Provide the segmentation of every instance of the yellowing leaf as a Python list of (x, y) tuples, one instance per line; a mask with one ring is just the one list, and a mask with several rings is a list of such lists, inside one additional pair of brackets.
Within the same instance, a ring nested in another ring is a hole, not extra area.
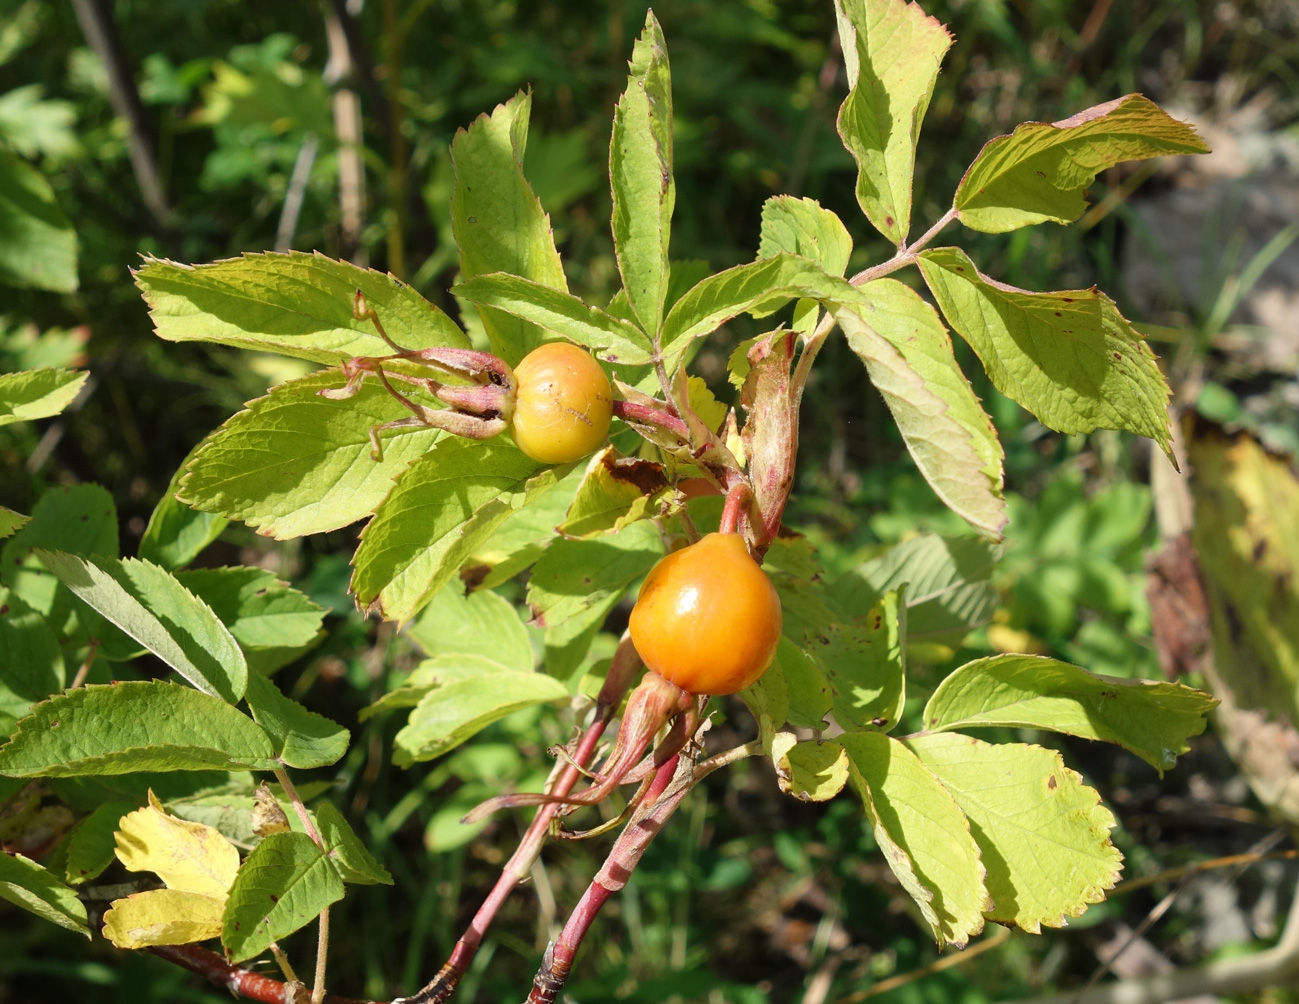
[(163, 880), (169, 890), (196, 894), (223, 902), (239, 868), (239, 852), (219, 831), (207, 825), (185, 821), (166, 814), (151, 792), (150, 805), (125, 816), (116, 835), (118, 859), (131, 871), (153, 871)]
[[(104, 916), (103, 935), (119, 948), (136, 949), (157, 945), (178, 945), (207, 940), (220, 935), (225, 904), (224, 890), (220, 898), (172, 889), (162, 889), (139, 893), (115, 901)], [(139, 810), (146, 813), (152, 809)]]
[(1115, 820), (1094, 789), (1084, 785), (1079, 775), (1065, 766), (1059, 752), (1021, 743), (991, 744), (960, 734), (934, 734), (909, 738), (905, 744), (935, 774), (969, 820), (987, 867), (986, 883), (994, 904), (984, 912), (989, 919), (1039, 934), (1042, 926), (1063, 927), (1069, 917), (1081, 916), (1088, 904), (1101, 902), (1119, 878), (1122, 856), (1109, 839)]

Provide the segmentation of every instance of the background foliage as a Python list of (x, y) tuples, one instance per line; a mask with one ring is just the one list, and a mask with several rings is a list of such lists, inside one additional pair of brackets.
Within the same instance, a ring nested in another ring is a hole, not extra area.
[[(276, 246), (296, 165), (314, 148), (291, 245), (390, 269), (455, 314), (449, 145), (456, 130), (526, 85), (534, 89), (526, 171), (551, 218), (575, 294), (599, 304), (616, 288), (604, 162), (611, 113), (643, 5), (372, 0), (355, 17), (361, 72), (344, 74), (327, 38), (333, 7), (205, 2), (117, 3), (114, 15), (154, 140), (163, 201), (143, 199), (106, 73), (68, 5), (0, 0), (0, 156), (36, 166), (69, 224), (51, 215), (66, 260), (75, 231), (76, 289), (7, 285), (0, 313), (0, 369), (89, 364), (87, 390), (61, 419), (0, 427), (0, 503), (28, 513), (48, 487), (97, 482), (116, 503), (124, 555), (137, 552), (148, 515), (197, 441), (272, 383), (307, 372), (284, 360), (155, 339), (130, 272), (140, 253), (205, 262)], [(802, 805), (779, 794), (761, 763), (717, 774), (688, 803), (589, 941), (570, 991), (575, 999), (780, 1001), (849, 999), (876, 979), (931, 962), (933, 953), (851, 804)], [(420, 984), (448, 950), (515, 837), (513, 819), (463, 828), (458, 817), (487, 794), (540, 770), (547, 745), (565, 739), (556, 721), (535, 709), (500, 722), (486, 740), (405, 772), (391, 767), (392, 715), (357, 722), (357, 711), (396, 684), (435, 639), (362, 620), (345, 593), (353, 530), (277, 544), (232, 525), (202, 562), (262, 564), (330, 609), (325, 641), (279, 677), (288, 693), (354, 729), (341, 803), (398, 884), (353, 892), (336, 918), (332, 984), (379, 997)], [(1263, 124), (1293, 131), (1299, 92), (1293, 13), (1284, 2), (926, 2), (955, 35), (921, 138), (914, 218), (921, 229), (938, 216), (981, 143), (1026, 118), (1048, 121), (1136, 89), (1163, 105), (1222, 115), (1265, 96)], [(775, 192), (811, 196), (834, 208), (852, 206), (854, 169), (833, 128), (844, 87), (830, 4), (679, 0), (656, 9), (672, 49), (678, 207), (672, 257), (705, 260), (714, 271), (753, 257), (762, 201)], [(1048, 433), (966, 366), (1003, 435), (1012, 519), (989, 624), (958, 653), (933, 643), (913, 653), (935, 680), (960, 661), (1005, 650), (1038, 651), (1118, 676), (1158, 677), (1142, 564), (1155, 541), (1145, 448), (1114, 432), (1069, 438)], [(789, 521), (807, 527), (836, 576), (916, 530), (963, 531), (916, 472), (878, 397), (835, 339), (806, 396), (800, 473)], [(1066, 741), (1066, 754), (1116, 809), (1129, 877), (1202, 856), (1246, 850), (1268, 833), (1266, 817), (1209, 734), (1156, 790), (1154, 771), (1130, 755)], [(0, 914), (0, 999), (223, 999), (159, 961), (86, 945), (6, 908)], [(1092, 188), (1097, 209), (1075, 227), (1038, 226), (1005, 238), (964, 235), (986, 271), (1026, 288), (1124, 288), (1125, 241), (1140, 222), (1119, 201), (1139, 177), (1112, 171)], [(1035, 940), (1021, 934), (976, 960), (893, 992), (895, 998), (993, 1000), (1086, 978), (1101, 942), (1138, 920), (1169, 887), (1155, 886), (1092, 909), (1072, 930)], [(459, 999), (502, 1000), (526, 983), (549, 924), (578, 896), (597, 860), (588, 848), (560, 843), (534, 877), (542, 921), (525, 895), (510, 902)], [(1156, 940), (1174, 960), (1259, 947), (1278, 913), (1279, 863), (1183, 898)], [(1249, 263), (1220, 241), (1199, 298), (1120, 303), (1127, 316), (1172, 325), (1161, 356), (1208, 350), (1225, 321), (1219, 291)], [(348, 158), (330, 105), (344, 85), (360, 93), (367, 192), (360, 233), (351, 233), (337, 191)], [(1227, 371), (1202, 409), (1237, 421), (1258, 390), (1259, 374)], [(723, 360), (753, 329), (736, 321), (702, 348), (697, 368), (726, 399)], [(860, 266), (890, 250), (861, 224), (851, 224)], [(1281, 405), (1257, 419), (1284, 442), (1297, 404)], [(606, 653), (627, 611), (615, 610), (594, 650)], [(923, 669), (909, 700), (923, 704)], [(1157, 176), (1144, 192), (1177, 184)]]

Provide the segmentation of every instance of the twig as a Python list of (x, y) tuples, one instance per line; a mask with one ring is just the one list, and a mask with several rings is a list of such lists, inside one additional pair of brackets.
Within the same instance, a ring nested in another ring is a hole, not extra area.
[(926, 966), (882, 980), (868, 988), (837, 999), (833, 1004), (856, 1004), (869, 998), (877, 996), (935, 973), (967, 963), (977, 956), (1000, 946), (1009, 939), (1011, 932), (1009, 928), (997, 927), (989, 936), (975, 945), (959, 953), (945, 956)]
[[(147, 951), (200, 976), (214, 984), (225, 988), (234, 995), (266, 1004), (289, 1004), (286, 984), (230, 963), (217, 953), (193, 944), (149, 947)], [(326, 994), (322, 1004), (370, 1004), (372, 1002)]]
[[(339, 140), (339, 195), (344, 257), (359, 265), (365, 265), (366, 253), (361, 241), (364, 218), (365, 178), (362, 151), (363, 136), (359, 96), (349, 86), (338, 86), (333, 95), (333, 113), (335, 129)], [(355, 77), (355, 57), (340, 15), (332, 6), (325, 11), (326, 31), (330, 55), (325, 74), (328, 81), (348, 81)]]
[(617, 839), (606, 860), (577, 905), (556, 942), (549, 946), (525, 1004), (554, 1004), (565, 984), (574, 959), (584, 937), (603, 905), (616, 892), (624, 887), (649, 844), (684, 797), (693, 787), (693, 763), (688, 756), (675, 755), (657, 770), (653, 782), (633, 820)]
[(68, 689), (74, 690), (83, 686), (95, 660), (100, 643), (99, 639), (91, 639), (86, 657), (75, 675)]
[(303, 825), (304, 830), (317, 846), (324, 850), (324, 842), (298, 793), (289, 778), (286, 771), (282, 767), (275, 769), (273, 773), (290, 800)]
[[(448, 960), (430, 982), (412, 997), (396, 999), (392, 1004), (440, 1004), (451, 997), (478, 950), (498, 910), (515, 887), (529, 875), (545, 841), (551, 822), (563, 805), (557, 800), (541, 805), (511, 858), (504, 867), (495, 885), (454, 948)], [(595, 717), (582, 736), (570, 761), (559, 767), (547, 792), (561, 799), (569, 794), (594, 757), (600, 741), (640, 663), (629, 637), (624, 636), (614, 657), (609, 673), (598, 697)]]
[(1194, 873), (1187, 873), (1171, 891), (1153, 908), (1149, 912), (1139, 925), (1129, 933), (1126, 939), (1090, 975), (1087, 980), (1075, 994), (1074, 1001), (1079, 1000), (1109, 971), (1117, 961), (1134, 943), (1143, 938), (1153, 925), (1166, 914), (1176, 900), (1190, 885), (1195, 877)]
[(318, 945), (312, 994), (311, 998), (312, 1004), (323, 1004), (325, 996), (325, 982), (327, 957), (328, 953), (330, 909), (327, 905), (322, 911), (319, 917)]
[(1250, 864), (1264, 860), (1299, 859), (1299, 849), (1262, 853), (1245, 853), (1227, 856), (1165, 870), (1153, 875), (1136, 878), (1119, 883), (1110, 893), (1109, 897), (1125, 894), (1147, 886), (1178, 879), (1188, 872), (1198, 873), (1241, 864)]
[(313, 133), (307, 133), (304, 137), (296, 157), (277, 228), (275, 246), (278, 251), (286, 252), (291, 249), (297, 225), (318, 147), (318, 137)]
[[(327, 905), (319, 915), (318, 946), (312, 995), (312, 1004), (322, 1004), (325, 996), (324, 988), (329, 934), (329, 909)], [(326, 851), (324, 842), (302, 800), (289, 778), (285, 769), (281, 767), (274, 770), (274, 774), (289, 798), (307, 834), (322, 852)]]
[(146, 207), (160, 233), (170, 235), (172, 210), (164, 191), (158, 167), (154, 137), (134, 80), (134, 75), (113, 18), (110, 4), (106, 4), (101, 0), (72, 0), (76, 16), (88, 43), (102, 62), (108, 82), (109, 98), (117, 115), (126, 120), (128, 154)]
[(396, 0), (383, 0), (382, 7), (386, 53), (385, 73), (388, 91), (390, 158), (388, 182), (389, 207), (387, 225), (388, 271), (399, 279), (405, 279), (405, 264), (403, 218), (405, 209), (409, 152), (402, 124), (403, 109), (400, 92), (405, 34), (400, 31)]

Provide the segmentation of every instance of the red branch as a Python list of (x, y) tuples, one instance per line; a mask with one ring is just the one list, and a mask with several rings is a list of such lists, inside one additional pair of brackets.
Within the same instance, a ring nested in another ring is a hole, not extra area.
[[(455, 947), (450, 957), (430, 983), (413, 996), (401, 999), (393, 1004), (440, 1004), (450, 998), (475, 955), (499, 908), (516, 886), (528, 876), (546, 838), (551, 821), (563, 805), (557, 801), (541, 805), (518, 847), (503, 869), (494, 887)], [(597, 700), (596, 716), (581, 738), (569, 764), (564, 767), (548, 790), (550, 795), (562, 798), (570, 793), (581, 776), (579, 769), (589, 765), (606, 728), (616, 712), (623, 696), (642, 664), (628, 636), (623, 637)]]
[[(215, 985), (225, 987), (235, 996), (270, 1004), (288, 1004), (287, 984), (230, 963), (217, 953), (194, 944), (149, 947), (148, 951), (202, 977)], [(323, 1004), (369, 1004), (369, 1002), (326, 994)]]
[[(624, 887), (649, 844), (693, 786), (693, 763), (683, 764), (678, 754), (668, 760), (657, 770), (634, 819), (619, 836), (600, 870), (592, 881), (568, 920), (557, 941), (548, 947), (525, 1004), (554, 1004), (565, 984), (574, 959), (582, 941), (604, 903), (615, 893)], [(679, 768), (685, 768), (685, 777), (675, 778)]]

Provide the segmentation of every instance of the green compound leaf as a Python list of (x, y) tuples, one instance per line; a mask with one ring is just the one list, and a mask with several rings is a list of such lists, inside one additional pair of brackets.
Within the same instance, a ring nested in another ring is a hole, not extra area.
[(1084, 912), (1089, 904), (1101, 902), (1120, 877), (1122, 856), (1109, 839), (1116, 821), (1093, 788), (1085, 786), (1077, 773), (1067, 768), (1058, 752), (1023, 743), (989, 744), (962, 734), (939, 734), (909, 738), (905, 743), (940, 780), (968, 818), (987, 869), (987, 885), (994, 905), (984, 914), (992, 920), (1039, 934), (1042, 926), (1061, 927)]
[(335, 764), (347, 751), (350, 735), (347, 729), (284, 696), (272, 682), (258, 673), (249, 678), (247, 701), (253, 717), (271, 739), (280, 762), (287, 766), (300, 769), (310, 769)]
[(997, 592), (991, 581), (991, 572), (1002, 550), (974, 537), (943, 537), (932, 533), (910, 538), (843, 575), (830, 588), (840, 609), (853, 616), (860, 616), (889, 591), (905, 585), (907, 613), (906, 643), (933, 642), (955, 647), (971, 629), (987, 623), (997, 603)]
[(865, 305), (835, 307), (833, 312), (854, 352), (862, 359), (875, 386), (881, 392), (919, 469), (941, 500), (984, 536), (998, 541), (1007, 519), (1002, 493), (1004, 456), (996, 431), (955, 360), (951, 340), (933, 308), (910, 289), (894, 279), (880, 279), (863, 287)]
[(410, 416), (410, 412), (375, 382), (365, 382), (355, 396), (343, 402), (319, 397), (318, 390), (341, 387), (344, 381), (339, 371), (328, 371), (278, 385), (267, 395), (252, 401), (200, 445), (181, 482), (180, 500), (198, 509), (246, 522), (260, 533), (280, 540), (344, 527), (372, 513), (393, 487), (392, 482), (414, 460), (428, 451), (442, 434), (438, 430), (421, 428), (385, 439), (383, 460), (373, 461), (368, 435), (372, 425)]
[(97, 878), (115, 859), (116, 840), (115, 833), (123, 816), (138, 808), (137, 804), (121, 801), (112, 801), (96, 807), (90, 815), (80, 821), (68, 836), (65, 869), (66, 879), (70, 885), (78, 885)]
[(555, 627), (591, 611), (602, 609), (611, 599), (616, 600), (629, 585), (647, 573), (663, 555), (662, 537), (656, 527), (647, 520), (629, 525), (618, 533), (589, 540), (558, 540), (550, 547), (534, 567), (528, 588), (528, 602), (540, 625)]
[(347, 821), (332, 803), (322, 801), (315, 805), (316, 823), (330, 859), (337, 869), (344, 882), (355, 884), (394, 884), (393, 878), (370, 853)]
[(226, 626), (245, 654), (250, 670), (255, 673), (268, 674), (281, 667), (312, 647), (323, 636), (322, 627), (325, 610), (300, 591), (292, 588), (269, 571), (260, 568), (233, 566), (177, 573), (177, 580), (206, 603)]
[(485, 442), (449, 437), (411, 465), (363, 532), (361, 544), (354, 557), (352, 588), (359, 606), (391, 620), (408, 620), (420, 611), (430, 598), (455, 575), (461, 565), (509, 514), (549, 490), (567, 472), (566, 468), (548, 469), (527, 457), (503, 436)]
[(610, 150), (610, 175), (613, 201), (612, 228), (617, 259), (629, 305), (645, 331), (654, 334), (661, 324), (669, 280), (670, 224), (675, 202), (673, 170), (671, 77), (666, 42), (652, 10), (647, 13), (643, 32), (635, 43), (626, 89), (616, 106)]
[(845, 273), (853, 246), (851, 236), (838, 216), (812, 199), (782, 195), (769, 198), (763, 205), (759, 258), (768, 258), (785, 251), (812, 260), (830, 275), (841, 276)]
[(71, 591), (98, 613), (164, 661), (198, 689), (234, 704), (243, 696), (248, 680), (247, 662), (231, 634), (207, 605), (187, 590), (174, 576), (156, 565), (136, 559), (86, 558), (62, 552), (39, 549), (35, 554)]
[(841, 746), (834, 742), (798, 742), (793, 733), (783, 732), (776, 734), (770, 744), (770, 753), (780, 790), (802, 801), (826, 801), (839, 793), (848, 780), (849, 770), (847, 754)]
[(138, 556), (173, 572), (186, 566), (220, 535), (229, 524), (228, 520), (220, 516), (193, 508), (179, 501), (177, 497), (182, 480), (199, 447), (195, 447), (178, 467), (151, 516), (139, 546)]
[(72, 292), (78, 288), (76, 231), (57, 203), (51, 186), (39, 172), (6, 149), (0, 149), (0, 284), (38, 288), (59, 292)]
[(11, 536), (29, 522), (32, 518), (0, 505), (0, 540)]
[(449, 585), (437, 593), (409, 629), (408, 634), (430, 656), (462, 654), (474, 654), (489, 658), (507, 668), (522, 672), (531, 672), (536, 661), (529, 635), (513, 605), (503, 597), (488, 590), (482, 590), (466, 595), (463, 590)]
[(67, 929), (90, 936), (85, 908), (74, 892), (45, 868), (20, 854), (0, 853), (0, 897), (36, 915)]
[(397, 733), (393, 763), (403, 766), (437, 757), (470, 738), (486, 726), (520, 709), (548, 702), (569, 699), (570, 693), (565, 684), (545, 674), (513, 672), (481, 656), (442, 656), (418, 667), (409, 687), (414, 698), (416, 688), (424, 688), (406, 726)]
[(59, 414), (75, 399), (88, 377), (88, 373), (48, 367), (0, 375), (0, 426), (18, 422), (44, 418)]
[[(467, 130), (457, 130), (451, 150), (456, 185), (451, 202), (452, 229), (459, 250), (462, 279), (503, 271), (566, 292), (568, 287), (547, 217), (523, 173), (522, 163), (526, 146), (531, 96), (522, 92), (487, 115), (480, 116)], [(491, 344), (491, 351), (513, 365), (548, 338), (543, 327), (488, 307), (478, 309)]]
[(906, 609), (899, 590), (886, 594), (864, 617), (850, 621), (829, 620), (805, 638), (805, 647), (819, 667), (832, 692), (832, 706), (838, 726), (849, 731), (893, 730), (901, 715), (905, 698), (905, 664), (903, 644), (907, 631)]
[(0, 749), (0, 775), (19, 776), (69, 777), (180, 770), (273, 770), (279, 766), (268, 735), (251, 719), (221, 699), (164, 680), (81, 687), (36, 706), (31, 716), (19, 722), (9, 742)]
[(1180, 684), (1104, 677), (1053, 659), (1026, 655), (1002, 655), (968, 662), (941, 682), (928, 702), (922, 719), (927, 732), (946, 732), (978, 726), (1013, 726), (1043, 729), (1094, 740), (1116, 743), (1145, 760), (1161, 773), (1175, 765), (1177, 756), (1189, 750), (1187, 739), (1204, 731), (1206, 714), (1218, 703), (1209, 695)]
[(1150, 348), (1109, 298), (1095, 289), (1036, 293), (998, 283), (979, 273), (966, 254), (956, 247), (921, 251), (917, 262), (947, 321), (974, 349), (996, 388), (1034, 414), (1046, 426), (1068, 434), (1088, 433), (1098, 428), (1122, 429), (1152, 438), (1169, 454), (1171, 435), (1167, 410), (1170, 391)]
[(838, 0), (836, 11), (851, 91), (839, 110), (838, 127), (843, 143), (858, 164), (857, 201), (872, 224), (895, 245), (902, 245), (909, 231), (916, 141), (931, 97), (942, 60), (953, 39), (941, 23), (924, 13), (919, 4), (885, 0)]
[(556, 529), (563, 535), (574, 538), (588, 538), (619, 530), (636, 522), (657, 515), (674, 492), (661, 463), (636, 457), (625, 457), (611, 444), (595, 455), (587, 465), (583, 478), (562, 523)]
[(1022, 123), (1010, 134), (994, 138), (985, 145), (959, 184), (953, 204), (965, 226), (984, 232), (1000, 233), (1046, 221), (1064, 224), (1079, 218), (1087, 206), (1085, 191), (1100, 172), (1119, 163), (1167, 155), (1207, 153), (1209, 148), (1190, 126), (1177, 121), (1141, 94), (1131, 94), (1090, 108), (1055, 123)]
[(63, 688), (65, 680), (65, 666), (57, 635), (44, 617), (17, 597), (0, 589), (0, 713), (19, 718), (26, 716), (31, 706)]
[(770, 313), (789, 300), (807, 298), (822, 301), (860, 302), (862, 298), (857, 289), (840, 277), (830, 275), (814, 262), (796, 255), (784, 252), (731, 268), (711, 276), (696, 284), (675, 303), (662, 324), (661, 347), (670, 373), (693, 339), (709, 333), (731, 318), (758, 308), (759, 312)]
[(940, 781), (904, 744), (881, 733), (847, 733), (837, 738), (849, 756), (851, 781), (861, 797), (876, 839), (895, 875), (920, 908), (940, 947), (949, 943), (961, 947), (984, 927), (984, 913), (992, 908), (979, 848), (972, 835), (969, 821)]
[(312, 252), (245, 254), (239, 258), (191, 266), (150, 258), (135, 274), (159, 336), (170, 341), (203, 341), (281, 354), (334, 366), (349, 356), (386, 356), (393, 351), (379, 336), (372, 322), (353, 317), (355, 293), (361, 291), (391, 339), (405, 348), (468, 347), (468, 340), (456, 323), (409, 287), (392, 277)]
[(313, 921), (325, 908), (344, 897), (343, 881), (325, 853), (304, 833), (282, 832), (264, 838), (242, 864), (229, 893), (224, 913), (221, 939), (231, 961), (238, 963), (257, 956), (271, 944)]
[(614, 364), (641, 365), (651, 361), (651, 345), (644, 333), (629, 323), (618, 319), (595, 307), (590, 307), (564, 290), (504, 273), (492, 273), (465, 280), (451, 289), (453, 294), (481, 306), (486, 306), (540, 326), (589, 349), (599, 358)]

